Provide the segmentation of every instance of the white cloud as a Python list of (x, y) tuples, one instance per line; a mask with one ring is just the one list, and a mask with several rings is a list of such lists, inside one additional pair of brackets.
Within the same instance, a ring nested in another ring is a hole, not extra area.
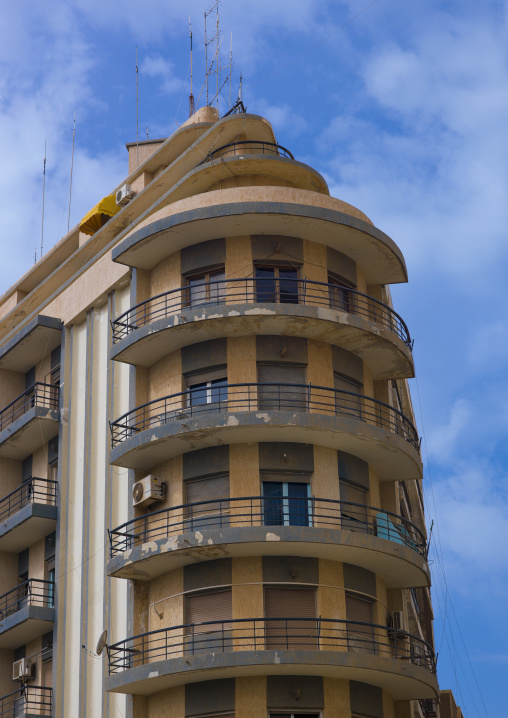
[(161, 83), (160, 88), (162, 92), (168, 93), (172, 93), (182, 89), (183, 83), (181, 79), (175, 76), (174, 71), (174, 63), (170, 62), (159, 55), (150, 55), (144, 58), (140, 68), (140, 72), (145, 74), (150, 77), (159, 79)]

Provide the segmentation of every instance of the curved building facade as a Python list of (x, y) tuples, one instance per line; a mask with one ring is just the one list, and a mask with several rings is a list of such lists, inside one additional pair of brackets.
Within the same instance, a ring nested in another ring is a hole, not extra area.
[[(12, 630), (0, 629), (0, 659), (7, 667), (17, 658), (34, 656), (34, 677), (4, 685), (11, 704), (30, 692), (47, 702), (30, 714), (146, 718), (283, 718), (428, 718), (438, 697), (423, 498), (421, 449), (406, 379), (415, 376), (410, 331), (392, 304), (389, 285), (407, 281), (405, 261), (397, 245), (359, 210), (331, 195), (322, 176), (278, 144), (268, 120), (241, 112), (219, 119), (211, 108), (203, 108), (169, 139), (128, 146), (131, 165), (117, 212), (109, 219), (101, 203), (45, 258), (36, 277), (30, 272), (2, 302), (0, 368), (18, 382), (0, 414), (0, 459), (10, 478), (1, 507), (32, 474), (26, 457), (42, 468), (29, 500), (6, 518), (13, 526), (0, 535), (0, 551), (9, 552), (13, 590), (17, 563), (26, 562), (26, 581), (43, 581), (44, 599), (36, 609), (19, 604)], [(22, 374), (32, 369), (18, 360), (32, 343), (37, 371), (24, 395)], [(106, 628), (106, 650), (97, 656), (96, 641)], [(49, 638), (56, 671), (47, 669)]]

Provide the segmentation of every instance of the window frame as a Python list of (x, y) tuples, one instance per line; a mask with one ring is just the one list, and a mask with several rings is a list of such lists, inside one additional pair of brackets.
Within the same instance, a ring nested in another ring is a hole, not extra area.
[[(300, 276), (300, 266), (276, 264), (264, 264), (254, 262), (254, 276), (255, 284), (254, 288), (255, 302), (263, 304), (269, 303), (282, 304), (300, 304), (300, 299), (299, 282)], [(273, 282), (273, 301), (268, 301), (265, 299), (259, 299), (260, 295), (269, 294), (271, 290), (263, 290), (261, 282)], [(296, 294), (281, 289), (281, 282), (296, 282)], [(285, 271), (295, 272), (295, 278), (280, 278), (280, 270)], [(273, 277), (257, 277), (258, 270), (273, 271)], [(285, 295), (296, 297), (296, 301), (292, 300), (288, 301), (280, 298)], [(258, 281), (261, 283), (258, 288)]]
[[(285, 478), (285, 481), (275, 480), (268, 478), (264, 479), (261, 473), (261, 487), (263, 518), (263, 526), (294, 526), (313, 527), (313, 498), (311, 490), (311, 484), (310, 475), (308, 481), (288, 481), (290, 476), (281, 475), (281, 478)], [(306, 485), (307, 489), (307, 497), (293, 497), (293, 500), (306, 504), (307, 524), (295, 523), (291, 523), (291, 516), (297, 516), (303, 511), (291, 510), (290, 502), (289, 487), (290, 484)], [(282, 523), (267, 523), (266, 518), (267, 510), (269, 510), (268, 501), (277, 501), (282, 498), (280, 513), (282, 517)], [(282, 496), (265, 496), (264, 489), (264, 484), (277, 484), (282, 485)], [(272, 472), (269, 473), (274, 476)]]
[[(225, 275), (225, 264), (219, 267), (211, 268), (190, 274), (184, 277), (184, 295), (183, 299), (185, 308), (198, 307), (211, 302), (213, 303), (214, 299), (224, 299), (226, 294)], [(191, 282), (197, 280), (197, 286), (204, 285), (199, 293), (205, 295), (199, 298), (192, 300), (192, 286)], [(216, 282), (216, 289), (212, 291), (212, 283)], [(219, 279), (215, 280), (214, 276), (222, 275)]]

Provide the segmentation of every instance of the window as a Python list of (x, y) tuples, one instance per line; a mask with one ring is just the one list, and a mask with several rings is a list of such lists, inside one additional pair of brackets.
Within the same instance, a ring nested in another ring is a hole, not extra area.
[(293, 588), (265, 587), (264, 596), (266, 624), (266, 646), (267, 650), (286, 649), (296, 649), (307, 650), (317, 648), (316, 593), (314, 588)]
[(48, 606), (49, 608), (53, 608), (55, 604), (55, 558), (46, 561), (46, 569), (45, 571), (47, 584), (46, 585), (44, 593), (45, 593), (45, 597), (44, 604)]
[(196, 479), (185, 482), (186, 518), (186, 530), (194, 531), (206, 528), (220, 527), (229, 525), (229, 475), (225, 475)]
[(361, 384), (353, 379), (335, 372), (334, 375), (334, 388), (336, 391), (335, 397), (336, 407), (336, 413), (351, 415), (361, 418), (362, 414), (361, 397), (361, 393), (363, 388)]
[(224, 267), (213, 271), (204, 272), (187, 278), (187, 287), (186, 306), (193, 307), (208, 303), (219, 302), (225, 298), (225, 272)]
[(329, 274), (328, 278), (329, 290), (329, 300), (331, 308), (347, 312), (351, 312), (353, 309), (354, 294), (350, 290), (354, 287), (345, 280), (333, 274)]
[(321, 713), (316, 713), (300, 712), (296, 713), (292, 712), (285, 712), (277, 713), (270, 711), (269, 714), (269, 718), (320, 718)]
[(367, 493), (366, 489), (355, 485), (341, 479), (339, 483), (340, 487), (341, 515), (342, 513), (341, 526), (344, 529), (348, 529), (354, 531), (367, 532), (371, 533), (374, 531), (368, 526), (367, 517), (366, 499)]
[(258, 403), (259, 409), (268, 409), (281, 410), (288, 409), (305, 410), (308, 406), (308, 388), (305, 381), (306, 370), (304, 366), (291, 365), (292, 364), (258, 364), (257, 368), (259, 385), (258, 390)]
[(272, 525), (307, 526), (311, 525), (311, 510), (310, 483), (263, 481), (262, 485), (263, 497), (263, 512), (265, 525)]
[(230, 650), (232, 646), (231, 632), (232, 626), (232, 589), (227, 590), (191, 595), (186, 596), (186, 610), (188, 627), (187, 646), (191, 653), (206, 653), (215, 651)]
[(255, 268), (256, 284), (256, 301), (259, 303), (292, 303), (297, 304), (299, 300), (298, 281), (298, 269), (291, 267), (269, 267), (259, 266)]
[(346, 616), (347, 620), (353, 622), (347, 625), (347, 646), (349, 651), (360, 652), (375, 653), (376, 651), (373, 623), (372, 608), (372, 602), (354, 595), (346, 594)]
[(213, 410), (220, 410), (221, 403), (226, 402), (228, 395), (226, 367), (222, 367), (210, 371), (192, 375), (186, 377), (186, 382), (188, 394), (188, 405), (192, 410), (192, 414), (202, 411)]

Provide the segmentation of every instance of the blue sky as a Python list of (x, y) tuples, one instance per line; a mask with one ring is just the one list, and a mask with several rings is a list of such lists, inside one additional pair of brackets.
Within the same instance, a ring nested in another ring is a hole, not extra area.
[[(436, 643), (441, 686), (452, 688), (467, 717), (503, 718), (507, 712), (502, 688), (508, 657), (508, 628), (503, 618), (508, 597), (508, 443), (507, 314), (503, 302), (508, 264), (506, 233), (508, 204), (508, 2), (489, 0), (255, 0), (222, 0), (221, 9), (224, 56), (229, 55), (229, 35), (233, 32), (234, 71), (233, 96), (237, 94), (240, 71), (244, 78), (244, 100), (249, 111), (270, 118), (279, 141), (326, 176), (332, 194), (359, 207), (402, 248), (408, 265), (410, 284), (393, 288), (394, 301), (414, 337), (418, 383), (410, 382), (426, 461), (425, 491), (429, 521), (435, 521), (432, 543)], [(194, 93), (197, 98), (204, 79), (203, 2), (159, 0), (108, 2), (94, 0), (47, 0), (43, 3), (2, 3), (0, 10), (0, 188), (2, 261), (0, 271), (1, 293), (32, 264), (40, 245), (44, 143), (47, 139), (45, 250), (66, 233), (73, 115), (77, 111), (71, 227), (127, 174), (126, 142), (136, 140), (135, 49), (138, 45), (141, 138), (168, 136), (187, 116), (189, 84), (188, 17), (191, 13), (194, 38)]]

